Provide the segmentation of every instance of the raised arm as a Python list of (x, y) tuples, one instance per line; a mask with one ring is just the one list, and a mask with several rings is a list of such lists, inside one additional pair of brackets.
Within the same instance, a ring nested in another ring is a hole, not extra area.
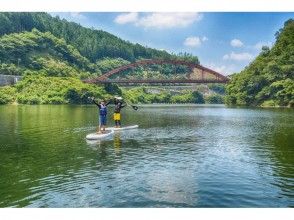
[(94, 104), (100, 108), (100, 104), (95, 101), (93, 97), (92, 101)]
[(105, 105), (107, 106), (108, 105), (112, 102), (111, 101), (110, 99), (109, 101), (107, 101)]

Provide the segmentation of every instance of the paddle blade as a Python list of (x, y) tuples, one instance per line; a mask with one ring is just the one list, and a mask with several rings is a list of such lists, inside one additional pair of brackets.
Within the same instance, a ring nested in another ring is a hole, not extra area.
[(132, 106), (133, 109), (137, 111), (138, 109), (138, 107), (136, 106)]

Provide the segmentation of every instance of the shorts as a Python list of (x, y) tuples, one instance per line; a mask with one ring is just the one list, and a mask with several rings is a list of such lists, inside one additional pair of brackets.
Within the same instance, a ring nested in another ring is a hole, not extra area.
[(114, 113), (113, 117), (114, 115), (113, 119), (114, 117), (114, 120), (121, 120), (121, 114), (119, 113)]
[(107, 121), (107, 116), (105, 115), (99, 115), (99, 125), (102, 126), (102, 125), (105, 126)]

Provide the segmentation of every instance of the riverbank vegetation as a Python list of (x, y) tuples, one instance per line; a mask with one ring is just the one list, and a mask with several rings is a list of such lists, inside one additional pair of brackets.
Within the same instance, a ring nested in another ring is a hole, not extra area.
[[(0, 104), (12, 103), (33, 104), (89, 103), (85, 96), (90, 95), (98, 98), (107, 97), (116, 94), (122, 95), (133, 103), (221, 103), (225, 101), (226, 105), (256, 106), (294, 106), (294, 19), (289, 19), (276, 35), (276, 42), (272, 48), (264, 47), (258, 57), (247, 67), (242, 72), (231, 75), (231, 81), (225, 88), (221, 85), (210, 85), (204, 90), (200, 85), (196, 91), (183, 91), (175, 93), (170, 90), (164, 90), (158, 93), (153, 93), (144, 87), (126, 89), (113, 85), (108, 85), (104, 87), (81, 83), (81, 79), (96, 77), (114, 68), (142, 59), (173, 59), (184, 60), (199, 63), (197, 56), (185, 53), (176, 55), (160, 50), (144, 47), (138, 44), (132, 44), (104, 31), (85, 28), (78, 24), (54, 17), (46, 13), (0, 13), (0, 74), (9, 75), (20, 75), (24, 76), (23, 80), (14, 86), (8, 86), (0, 88)], [(148, 69), (141, 67), (125, 71), (115, 77), (128, 79), (137, 78), (147, 79), (151, 77), (164, 79), (169, 78), (179, 79), (187, 77), (188, 70), (185, 66), (162, 65), (151, 65)]]
[(13, 103), (15, 101), (16, 95), (16, 89), (14, 87), (8, 86), (4, 86), (6, 87), (0, 87), (0, 104), (6, 104)]
[[(7, 75), (20, 75), (24, 78), (14, 86), (0, 87), (0, 104), (14, 103), (25, 104), (64, 104), (68, 103), (81, 104), (90, 103), (87, 96), (93, 96), (98, 99), (107, 98), (114, 95), (121, 95), (133, 103), (203, 103), (207, 101), (215, 100), (203, 96), (203, 92), (195, 91), (182, 91), (175, 94), (168, 89), (154, 94), (144, 87), (129, 89), (121, 88), (115, 85), (98, 86), (83, 83), (81, 79), (96, 77), (114, 68), (143, 59), (172, 59), (189, 61), (199, 64), (197, 57), (187, 53), (171, 54), (165, 51), (144, 47), (138, 44), (132, 44), (104, 31), (85, 28), (78, 24), (54, 17), (46, 13), (0, 13), (0, 74)], [(137, 78), (147, 79), (151, 77), (164, 79), (171, 78), (179, 79), (184, 78), (189, 70), (184, 66), (166, 65), (152, 65), (147, 68), (141, 67), (125, 71), (115, 77), (128, 79)], [(211, 91), (219, 89), (211, 86)]]
[(149, 89), (145, 87), (137, 87), (139, 88), (135, 88), (128, 90), (123, 89), (123, 96), (128, 100), (133, 103), (141, 103), (145, 104), (154, 103), (192, 103), (201, 104), (205, 103), (204, 96), (198, 91), (193, 91), (187, 90), (182, 91), (177, 94), (173, 94), (169, 91), (167, 90), (163, 90), (159, 92), (153, 93), (147, 90)]
[(200, 91), (182, 90), (175, 93), (167, 89), (160, 90), (159, 92), (152, 92), (148, 86), (131, 88), (129, 89), (121, 88), (114, 84), (110, 84), (105, 86), (99, 86), (91, 84), (85, 84), (80, 79), (72, 77), (54, 77), (32, 74), (34, 75), (27, 75), (19, 82), (14, 86), (10, 86), (0, 87), (0, 104), (18, 103), (19, 104), (92, 104), (88, 97), (94, 97), (99, 100), (104, 99), (109, 99), (115, 95), (120, 95), (124, 97), (126, 101), (138, 104), (163, 103), (192, 103), (201, 104), (206, 103), (219, 104), (223, 103), (222, 96), (217, 94), (217, 93), (204, 96)]
[(229, 105), (252, 106), (261, 106), (266, 107), (283, 106), (294, 107), (294, 20), (290, 19), (285, 23), (283, 28), (276, 33), (276, 42), (272, 48), (267, 47), (263, 47), (262, 51), (259, 55), (251, 64), (238, 74), (234, 74), (226, 88), (226, 95), (225, 102)]
[(86, 97), (93, 96), (99, 99), (105, 98), (109, 98), (111, 95), (106, 92), (104, 88), (93, 85), (85, 84), (77, 78), (69, 77), (46, 77), (38, 75), (34, 76), (29, 76), (25, 77), (22, 81), (18, 82), (14, 87), (8, 86), (4, 87), (0, 87), (0, 104), (6, 104), (15, 102), (21, 104), (65, 104), (69, 103), (76, 104), (88, 104), (92, 102)]

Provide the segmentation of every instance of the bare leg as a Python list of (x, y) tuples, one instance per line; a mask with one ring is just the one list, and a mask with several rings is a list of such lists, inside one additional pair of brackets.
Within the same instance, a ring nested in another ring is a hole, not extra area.
[(101, 124), (102, 126), (101, 122), (102, 118), (101, 120), (101, 116), (99, 116), (99, 126), (97, 128), (97, 134), (101, 134)]
[(102, 125), (102, 133), (105, 133), (105, 125)]

